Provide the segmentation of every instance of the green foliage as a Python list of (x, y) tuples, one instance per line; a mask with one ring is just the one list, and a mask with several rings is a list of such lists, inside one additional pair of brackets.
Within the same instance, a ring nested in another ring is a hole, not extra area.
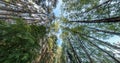
[(38, 38), (40, 39), (44, 37), (46, 33), (46, 28), (43, 26), (31, 25), (27, 24), (21, 19), (15, 19), (15, 23), (13, 24), (8, 23), (3, 21), (0, 21), (0, 63), (30, 63), (35, 59), (37, 54), (38, 54), (39, 42)]
[(31, 29), (32, 29), (31, 32), (34, 37), (41, 37), (41, 39), (44, 35), (45, 37), (46, 31), (46, 27), (42, 25), (38, 26), (34, 25), (30, 25)]

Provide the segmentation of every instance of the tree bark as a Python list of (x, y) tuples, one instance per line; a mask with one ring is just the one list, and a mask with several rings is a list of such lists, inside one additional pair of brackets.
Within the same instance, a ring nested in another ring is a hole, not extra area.
[(107, 42), (105, 42), (101, 40), (95, 38), (91, 36), (89, 36), (85, 34), (83, 34), (79, 32), (73, 30), (67, 29), (68, 30), (73, 32), (77, 34), (81, 34), (80, 35), (88, 37), (93, 39), (99, 42), (112, 47), (116, 49), (120, 49), (120, 47), (115, 46)]
[(79, 39), (78, 38), (80, 45), (80, 46), (84, 51), (89, 59), (90, 63), (93, 63), (92, 58), (91, 59), (90, 55), (84, 46), (83, 42)]
[(84, 23), (113, 23), (120, 22), (120, 16), (117, 17), (109, 18), (96, 20), (89, 20), (77, 21), (68, 21), (71, 22)]
[(116, 49), (120, 49), (120, 47), (115, 46), (107, 42), (105, 42), (101, 40), (94, 38), (94, 37), (83, 34), (81, 34), (87, 37), (91, 38), (99, 42), (107, 45), (112, 47)]
[(103, 49), (101, 48), (97, 45), (92, 42), (93, 41), (88, 40), (90, 43), (99, 49), (104, 52), (108, 55), (118, 63), (120, 63), (120, 61), (118, 60), (113, 56)]
[(101, 4), (97, 6), (95, 6), (89, 10), (86, 11), (81, 13), (82, 14), (87, 13), (91, 11), (104, 5), (111, 1), (112, 0), (107, 0), (109, 1), (106, 1)]
[(120, 33), (110, 31), (97, 29), (98, 28), (87, 27), (93, 30), (95, 30), (99, 32), (109, 33), (110, 34), (119, 35), (120, 37)]
[(73, 47), (69, 38), (68, 39), (68, 40), (73, 52), (76, 57), (76, 58), (78, 61), (78, 63), (82, 63), (81, 58), (80, 60), (76, 52)]

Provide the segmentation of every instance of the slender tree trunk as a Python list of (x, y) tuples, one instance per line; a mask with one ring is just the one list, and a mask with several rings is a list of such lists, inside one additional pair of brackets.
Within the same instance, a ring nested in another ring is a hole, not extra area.
[(91, 38), (99, 42), (107, 45), (112, 47), (116, 49), (120, 49), (120, 47), (115, 46), (107, 42), (105, 42), (101, 40), (94, 38), (94, 37), (83, 34), (81, 34), (89, 38)]
[(79, 32), (73, 30), (67, 29), (68, 30), (73, 32), (77, 34), (81, 34), (80, 35), (88, 37), (93, 39), (99, 42), (112, 47), (116, 49), (120, 49), (120, 47), (115, 46), (107, 42), (105, 42), (101, 40), (95, 38), (91, 36), (89, 36), (85, 34), (83, 34)]
[(89, 42), (96, 47), (107, 54), (108, 55), (118, 63), (120, 63), (120, 61), (118, 60), (113, 56), (103, 49), (99, 47), (99, 46), (95, 44), (91, 41), (88, 39)]
[(87, 27), (94, 30), (95, 30), (99, 32), (109, 33), (110, 34), (119, 35), (120, 37), (120, 33), (110, 31), (102, 30), (90, 27)]
[(76, 52), (73, 47), (69, 38), (68, 39), (68, 40), (73, 52), (76, 57), (76, 58), (78, 61), (78, 63), (81, 63), (82, 62), (81, 59), (80, 60)]
[(1, 10), (4, 10), (13, 12), (24, 13), (38, 13), (36, 12), (27, 11), (21, 10), (17, 10), (9, 8), (0, 7)]
[[(120, 47), (115, 46), (103, 41), (97, 39), (93, 37), (89, 36), (86, 35), (75, 31), (72, 32), (80, 34), (82, 35), (93, 39), (98, 41), (99, 42), (103, 43), (109, 46), (111, 46), (115, 48), (120, 49)], [(99, 49), (107, 54), (113, 59), (117, 62), (120, 63), (120, 61), (118, 60), (113, 56), (106, 51), (101, 48), (97, 45), (92, 42), (93, 41), (88, 40), (88, 41)], [(73, 30), (68, 30), (71, 31)], [(84, 38), (85, 38), (85, 37), (84, 36)]]
[[(35, 20), (44, 21), (42, 20), (39, 18), (40, 19), (36, 18), (23, 18), (21, 19), (26, 20), (37, 21)], [(10, 17), (0, 17), (0, 19), (12, 19), (16, 17), (8, 16)], [(17, 18), (19, 18), (18, 15)]]
[(112, 0), (108, 0), (106, 1), (101, 4), (97, 6), (95, 6), (89, 10), (86, 11), (81, 13), (82, 14), (87, 13), (91, 11), (100, 7), (106, 4)]
[(113, 23), (120, 22), (120, 16), (118, 17), (108, 18), (104, 19), (94, 20), (89, 20), (77, 21), (68, 21), (71, 22), (84, 23)]
[(90, 55), (84, 46), (84, 45), (82, 41), (78, 39), (80, 44), (80, 46), (84, 51), (89, 59), (90, 63), (93, 63), (92, 58), (91, 59)]

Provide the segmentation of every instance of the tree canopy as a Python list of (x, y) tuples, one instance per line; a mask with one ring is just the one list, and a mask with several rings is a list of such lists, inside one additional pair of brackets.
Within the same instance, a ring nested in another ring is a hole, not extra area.
[[(61, 15), (57, 17), (55, 16), (53, 11), (57, 6), (59, 2), (59, 0), (1, 0), (0, 3), (0, 63), (120, 63), (120, 47), (119, 42), (117, 43), (110, 43), (109, 39), (116, 36), (120, 37), (120, 1), (118, 0), (62, 0), (62, 4), (60, 9), (61, 11)], [(61, 45), (57, 42), (62, 42), (62, 45)], [(116, 38), (116, 39), (120, 39), (120, 38)]]

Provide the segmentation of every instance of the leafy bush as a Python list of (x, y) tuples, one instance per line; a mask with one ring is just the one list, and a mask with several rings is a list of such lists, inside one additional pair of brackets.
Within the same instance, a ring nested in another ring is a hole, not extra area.
[(43, 26), (31, 25), (27, 24), (21, 19), (16, 19), (14, 24), (12, 24), (2, 21), (0, 21), (0, 63), (31, 63), (35, 58), (38, 53), (39, 43), (39, 39), (43, 37), (44, 35), (45, 37), (46, 32), (46, 28)]

